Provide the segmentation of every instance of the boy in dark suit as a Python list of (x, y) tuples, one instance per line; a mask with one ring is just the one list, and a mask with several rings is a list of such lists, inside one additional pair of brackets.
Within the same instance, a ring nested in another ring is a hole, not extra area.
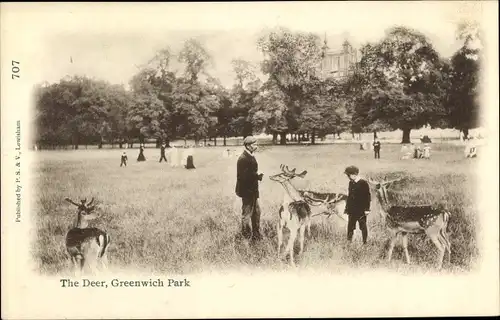
[(345, 212), (348, 216), (348, 223), (347, 238), (349, 242), (352, 241), (353, 233), (357, 222), (362, 233), (363, 243), (366, 244), (368, 234), (366, 222), (366, 215), (370, 213), (370, 206), (371, 198), (369, 186), (367, 181), (359, 177), (359, 169), (353, 165), (346, 168), (344, 172), (349, 179), (349, 190), (345, 210)]
[(253, 136), (249, 136), (244, 139), (244, 150), (237, 162), (237, 181), (235, 189), (235, 192), (238, 197), (242, 198), (242, 234), (246, 239), (259, 240), (262, 238), (260, 232), (260, 216), (261, 212), (258, 202), (259, 194), (258, 181), (262, 181), (263, 174), (258, 174), (258, 165), (254, 155), (257, 148), (256, 140)]

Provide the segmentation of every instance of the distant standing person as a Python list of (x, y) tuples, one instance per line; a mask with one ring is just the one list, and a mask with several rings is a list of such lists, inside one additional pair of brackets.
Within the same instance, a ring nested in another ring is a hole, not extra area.
[(186, 162), (185, 167), (187, 169), (195, 169), (194, 162), (194, 151), (192, 147), (189, 147), (188, 149), (184, 151), (184, 152), (186, 156), (184, 157)]
[(124, 166), (122, 165), (127, 166), (128, 156), (127, 158), (126, 152), (122, 152), (124, 153), (121, 156), (121, 160), (120, 167)]
[(141, 144), (139, 151), (139, 155), (137, 159), (138, 162), (142, 161), (146, 161), (146, 159), (144, 155), (144, 148)]
[(166, 157), (165, 154), (165, 148), (166, 148), (165, 144), (162, 144), (161, 146), (160, 153), (161, 153), (159, 162), (161, 163), (163, 159), (164, 160), (166, 161), (164, 162), (168, 162)]
[(423, 150), (423, 158), (426, 159), (430, 159), (430, 151), (431, 149), (429, 145), (427, 144), (425, 144)]
[(367, 216), (370, 212), (370, 206), (371, 198), (369, 186), (367, 181), (359, 177), (359, 169), (354, 166), (348, 166), (344, 172), (347, 176), (349, 180), (348, 196), (344, 213), (348, 215), (347, 240), (351, 243), (353, 235), (357, 222), (362, 233), (363, 244), (366, 244), (368, 235), (367, 224), (366, 225)]
[(379, 140), (377, 139), (376, 138), (373, 144), (374, 149), (374, 153), (375, 159), (380, 159), (380, 152), (381, 144)]
[(245, 239), (261, 240), (260, 227), (260, 215), (261, 213), (258, 201), (259, 195), (259, 181), (262, 181), (263, 174), (258, 174), (258, 164), (255, 158), (254, 153), (257, 149), (256, 139), (252, 136), (249, 136), (244, 139), (244, 150), (237, 162), (237, 181), (235, 191), (236, 195), (242, 199), (242, 234)]

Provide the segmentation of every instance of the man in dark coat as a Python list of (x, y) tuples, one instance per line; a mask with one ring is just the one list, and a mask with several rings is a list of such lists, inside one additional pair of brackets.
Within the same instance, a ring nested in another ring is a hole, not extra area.
[(377, 139), (376, 138), (373, 144), (374, 149), (374, 153), (375, 159), (380, 159), (380, 152), (381, 144), (379, 140)]
[(246, 239), (259, 240), (261, 239), (260, 228), (260, 217), (261, 211), (258, 203), (259, 193), (259, 181), (262, 181), (263, 174), (258, 174), (258, 165), (254, 155), (257, 148), (256, 140), (253, 136), (249, 136), (244, 139), (244, 150), (237, 162), (237, 181), (235, 191), (236, 195), (242, 198), (242, 234)]
[(163, 159), (164, 160), (165, 160), (166, 163), (167, 161), (165, 154), (165, 149), (166, 147), (163, 143), (161, 146), (160, 153), (161, 153), (159, 162), (161, 163)]
[(345, 212), (348, 216), (348, 223), (347, 238), (349, 242), (352, 241), (353, 233), (357, 222), (362, 233), (363, 243), (366, 244), (368, 234), (366, 222), (366, 215), (370, 213), (370, 206), (371, 198), (369, 186), (367, 181), (359, 177), (359, 169), (354, 166), (350, 166), (345, 169), (345, 173), (349, 179), (349, 190), (345, 210)]

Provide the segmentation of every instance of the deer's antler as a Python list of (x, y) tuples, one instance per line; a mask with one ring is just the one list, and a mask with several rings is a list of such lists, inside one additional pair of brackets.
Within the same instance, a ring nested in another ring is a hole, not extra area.
[(401, 177), (396, 179), (386, 180), (382, 183), (384, 184), (391, 184), (398, 181), (402, 180), (404, 177)]
[(72, 200), (66, 197), (65, 200), (70, 203), (76, 206), (79, 206), (79, 204), (78, 204)]
[(307, 174), (307, 170), (305, 170), (301, 173), (296, 175), (298, 177), (302, 178)]
[(87, 205), (87, 206), (91, 206), (94, 201), (94, 197), (93, 196), (91, 200)]
[(289, 170), (288, 166), (282, 165), (280, 167), (283, 173), (288, 176), (295, 176), (295, 170), (297, 169)]
[(289, 170), (288, 166), (286, 166), (287, 173), (288, 172), (294, 174), (295, 174), (296, 168), (292, 169), (294, 170)]

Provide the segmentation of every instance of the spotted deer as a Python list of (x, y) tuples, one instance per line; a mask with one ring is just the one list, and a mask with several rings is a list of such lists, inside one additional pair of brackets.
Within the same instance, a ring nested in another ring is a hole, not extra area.
[(299, 255), (303, 254), (304, 242), (304, 237), (306, 226), (310, 234), (310, 226), (311, 210), (309, 205), (301, 196), (297, 189), (291, 184), (290, 180), (296, 177), (302, 178), (307, 174), (307, 170), (297, 175), (295, 169), (291, 171), (289, 170), (285, 170), (285, 166), (281, 165), (282, 172), (268, 177), (272, 180), (281, 184), (285, 191), (284, 199), (279, 211), (279, 217), (277, 225), (278, 245), (278, 258), (281, 258), (281, 249), (283, 238), (283, 228), (287, 228), (290, 232), (290, 234), (287, 246), (284, 252), (285, 258), (288, 253), (290, 256), (290, 265), (295, 266), (293, 254), (294, 245), (298, 232), (299, 236), (300, 248)]
[(386, 224), (391, 234), (390, 242), (386, 259), (390, 262), (395, 244), (399, 235), (401, 234), (406, 262), (410, 265), (410, 257), (408, 251), (408, 234), (426, 234), (437, 248), (439, 252), (437, 264), (438, 269), (442, 268), (443, 261), (445, 253), (448, 252), (448, 260), (450, 259), (451, 253), (451, 245), (446, 230), (451, 213), (441, 208), (429, 205), (417, 206), (394, 206), (389, 204), (387, 193), (387, 189), (393, 183), (402, 179), (379, 182), (368, 178), (368, 181), (375, 189), (376, 198), (379, 204), (381, 215), (385, 218)]
[(89, 221), (95, 219), (96, 215), (92, 212), (95, 211), (94, 198), (88, 203), (86, 199), (82, 200), (80, 204), (77, 203), (68, 198), (64, 199), (77, 207), (77, 219), (74, 227), (68, 231), (65, 242), (67, 251), (70, 257), (76, 274), (81, 274), (83, 270), (86, 261), (91, 260), (92, 263), (87, 263), (93, 272), (97, 271), (95, 263), (100, 261), (102, 268), (107, 268), (108, 262), (106, 252), (110, 242), (110, 238), (109, 234), (102, 230), (97, 228), (88, 228)]

